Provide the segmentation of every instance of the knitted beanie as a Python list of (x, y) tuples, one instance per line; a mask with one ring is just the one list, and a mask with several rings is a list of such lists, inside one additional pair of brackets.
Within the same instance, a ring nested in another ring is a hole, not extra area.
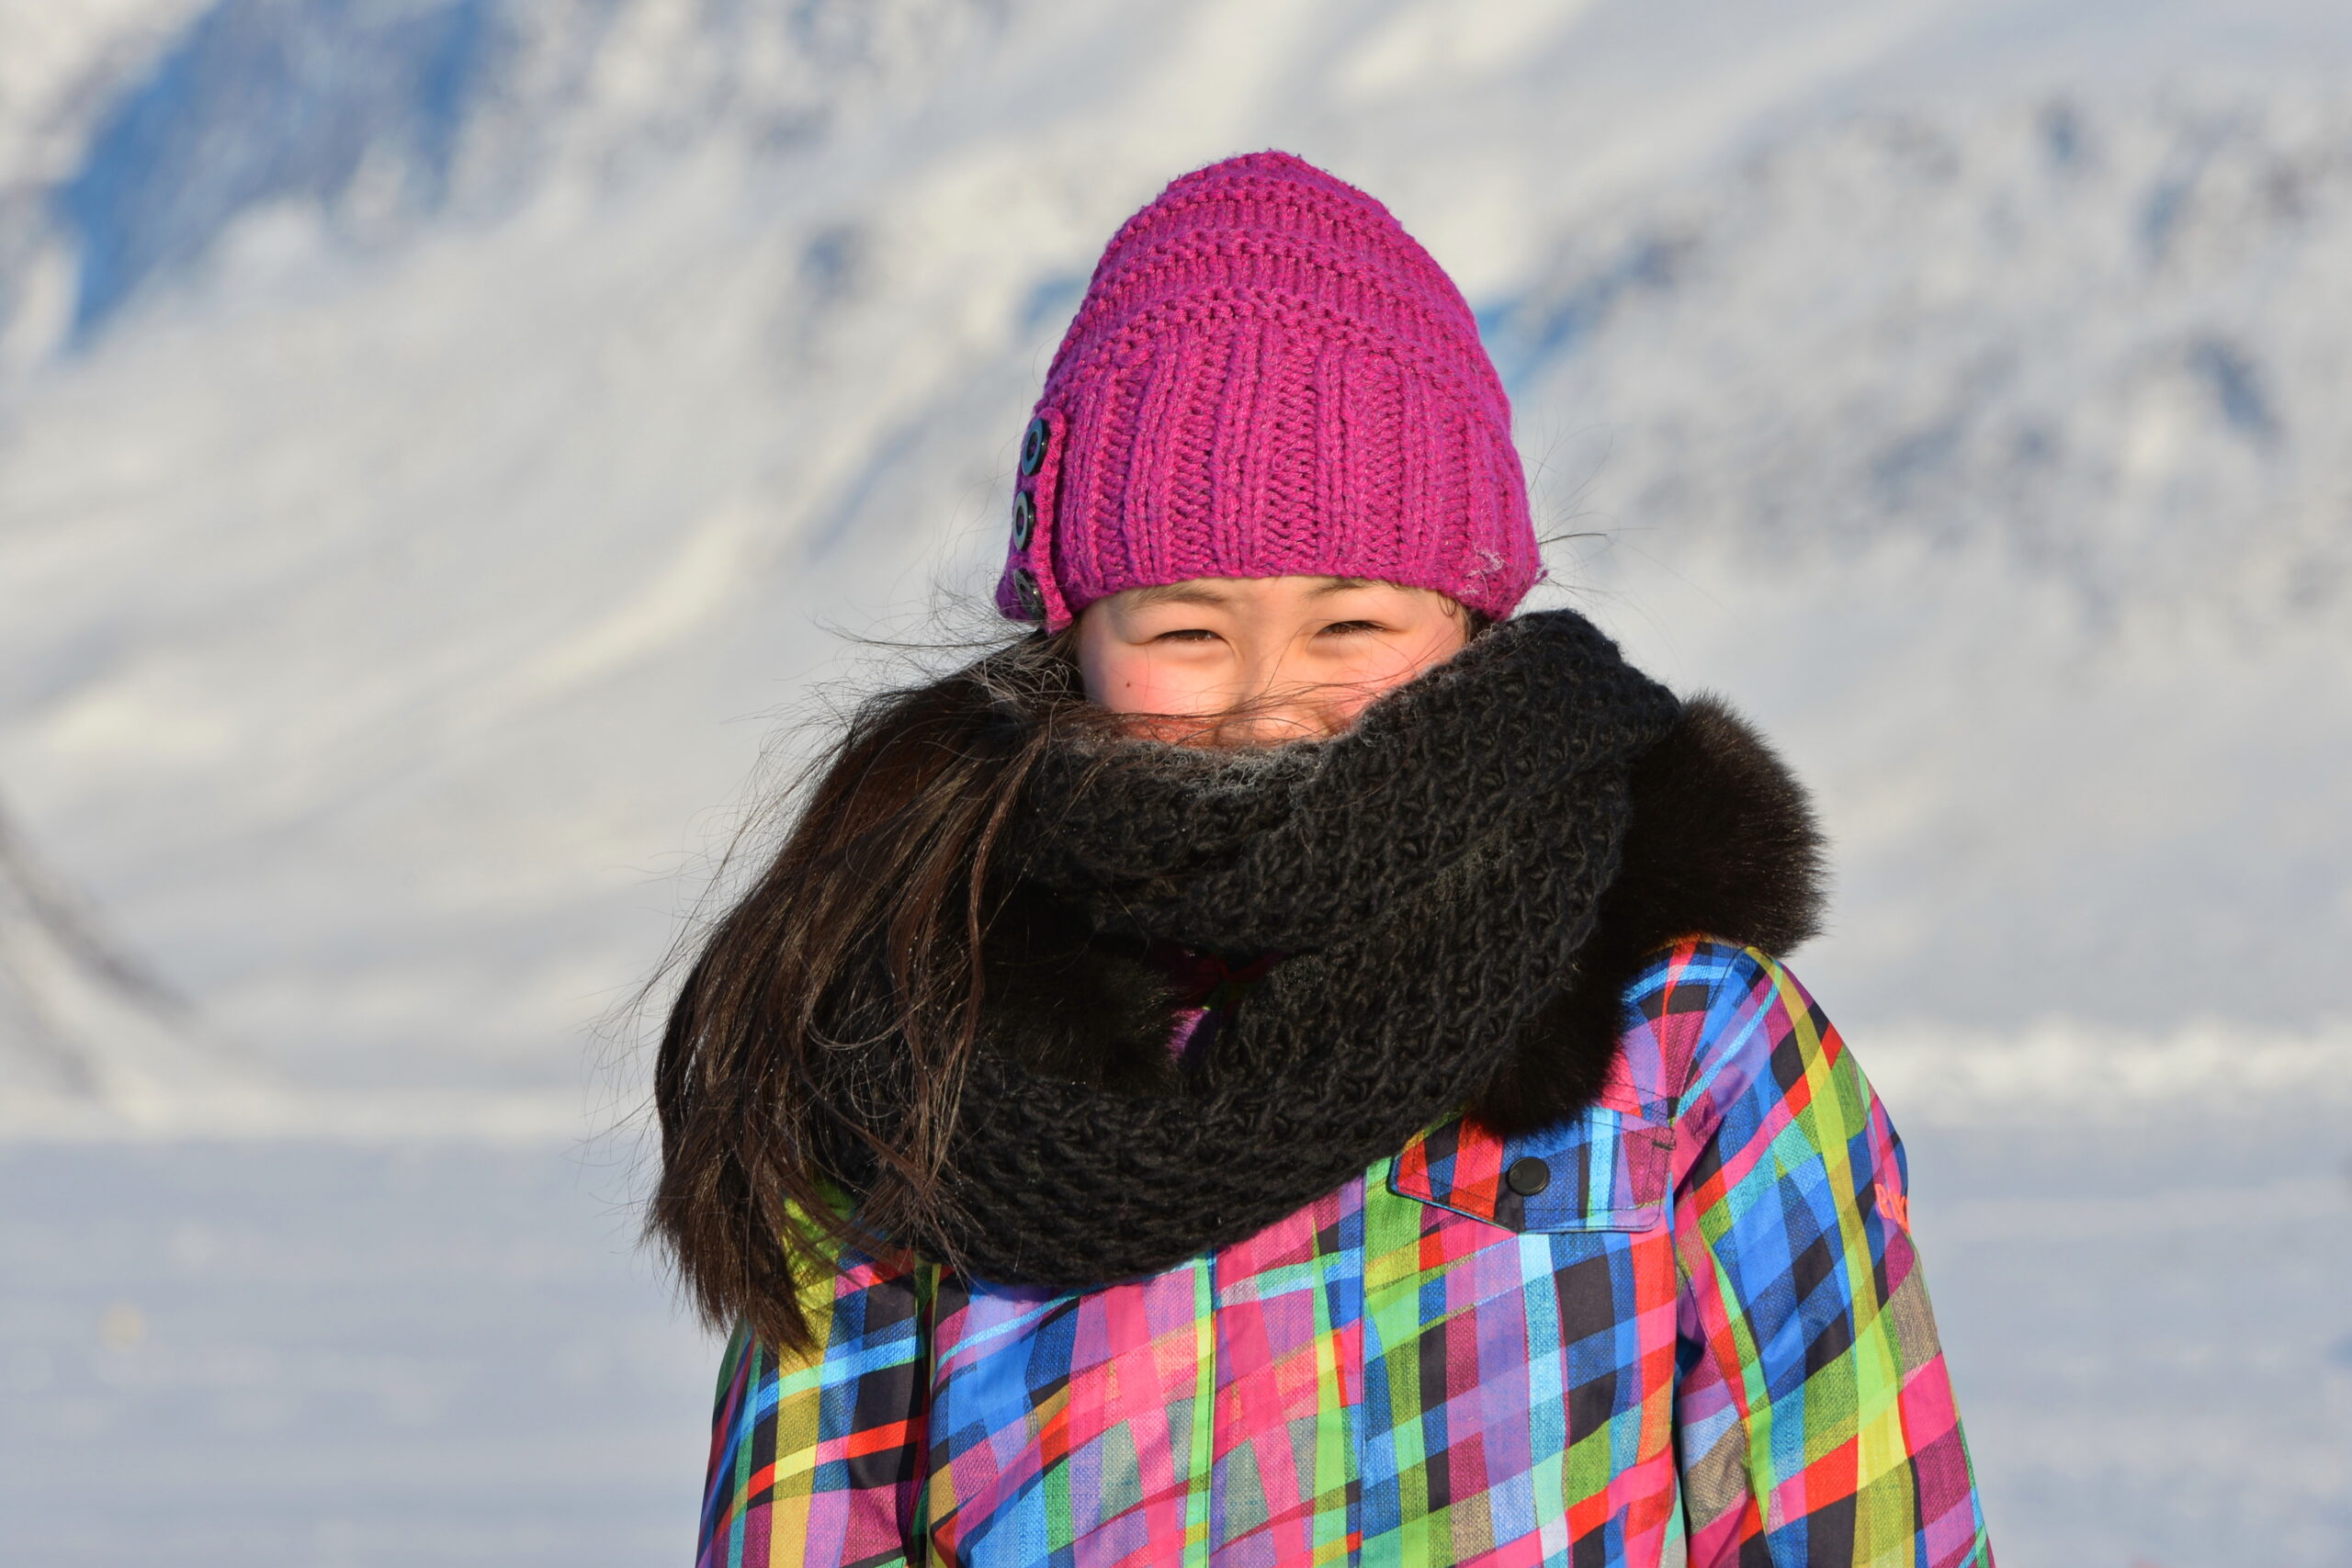
[(1464, 297), (1379, 201), (1286, 152), (1267, 152), (1230, 159), (1178, 178), (1112, 238), (1055, 358), (1020, 451), (1010, 557), (996, 595), (1004, 615), (1060, 630), (1088, 604), (1126, 589), (1210, 577), (1352, 576), (1434, 590), (1493, 616), (1506, 615), (1543, 573), (1504, 393)]

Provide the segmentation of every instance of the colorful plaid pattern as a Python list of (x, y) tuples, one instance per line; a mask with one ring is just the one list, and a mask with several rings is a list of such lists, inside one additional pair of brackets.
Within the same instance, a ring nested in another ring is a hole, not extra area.
[(814, 1290), (803, 1305), (827, 1349), (821, 1357), (779, 1357), (740, 1327), (729, 1345), (718, 1390), (698, 1558), (699, 1564), (886, 1563), (906, 1562), (903, 1544), (917, 1529), (916, 1501), (923, 1444), (929, 1270), (898, 1271), (852, 1255), (830, 1282), (830, 1302)]
[(1464, 1120), (1435, 1128), (1362, 1179), (1239, 1244), (1149, 1279), (1077, 1294), (1012, 1290), (852, 1258), (811, 1307), (824, 1353), (779, 1360), (739, 1333), (720, 1387), (700, 1562), (707, 1568), (934, 1562), (1004, 1568), (1565, 1565), (1576, 1568), (1856, 1564), (1992, 1568), (1980, 1508), (1906, 1222), (1903, 1152), (1869, 1085), (1802, 987), (1763, 953), (1692, 941), (1659, 956), (1627, 995), (1621, 1055), (1600, 1101), (1585, 1116), (1507, 1142)]

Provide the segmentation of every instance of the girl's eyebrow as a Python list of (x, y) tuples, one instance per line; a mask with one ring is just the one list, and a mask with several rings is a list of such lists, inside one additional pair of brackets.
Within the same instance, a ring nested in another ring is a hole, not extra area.
[[(1170, 584), (1146, 586), (1132, 590), (1128, 603), (1136, 608), (1163, 604), (1188, 604), (1227, 608), (1235, 602), (1230, 592), (1200, 581), (1187, 581)], [(1334, 593), (1377, 586), (1375, 580), (1358, 577), (1329, 577), (1306, 592), (1309, 598), (1317, 598)]]
[(1171, 584), (1150, 586), (1136, 589), (1130, 603), (1135, 608), (1167, 603), (1193, 604), (1221, 607), (1231, 604), (1231, 597), (1222, 591), (1195, 582), (1182, 582)]

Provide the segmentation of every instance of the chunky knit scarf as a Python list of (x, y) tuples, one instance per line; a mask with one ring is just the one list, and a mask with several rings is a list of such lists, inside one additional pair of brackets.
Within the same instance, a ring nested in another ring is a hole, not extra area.
[[(1002, 860), (1007, 896), (983, 956), (990, 999), (980, 1048), (965, 1084), (948, 1178), (961, 1216), (951, 1234), (908, 1239), (987, 1280), (1074, 1288), (1150, 1272), (1240, 1238), (1339, 1186), (1513, 1074), (1515, 1046), (1573, 991), (1626, 840), (1634, 768), (1676, 727), (1682, 706), (1579, 615), (1560, 611), (1503, 623), (1439, 669), (1373, 704), (1351, 729), (1330, 740), (1224, 753), (1139, 741), (1073, 740), (1041, 765)], [(1169, 942), (1202, 952), (1286, 954), (1204, 1052), (1179, 1066), (1168, 1051), (1169, 999), (1146, 954)], [(1589, 1100), (1606, 1066), (1606, 1047), (1564, 1065), (1538, 1099), (1569, 1110)]]

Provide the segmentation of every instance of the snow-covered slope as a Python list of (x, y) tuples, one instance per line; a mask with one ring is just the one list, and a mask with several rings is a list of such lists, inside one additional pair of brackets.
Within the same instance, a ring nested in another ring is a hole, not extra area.
[(1814, 961), (1829, 994), (1870, 1008), (2005, 1027), (2064, 1014), (2162, 1031), (2198, 1014), (2299, 1028), (2343, 1006), (2306, 984), (2311, 953), (2352, 941), (2343, 786), (2352, 771), (2352, 96), (2175, 88), (1930, 113), (1876, 110), (1770, 140), (1712, 179), (1597, 210), (1494, 316), (1498, 349), (1521, 369), (1522, 442), (1552, 458), (1569, 525), (1613, 531), (1614, 551), (1589, 575), (1637, 644), (1767, 711), (1827, 797), (1846, 886), (1835, 938)]
[[(1720, 688), (1761, 716), (1821, 793), (1841, 848), (1839, 922), (1803, 966), (1857, 1037), (1923, 1043), (2029, 1025), (2131, 1049), (2222, 1018), (2283, 1042), (2335, 1040), (2341, 1002), (2302, 980), (2308, 954), (2352, 938), (2352, 839), (2335, 799), (2352, 756), (2344, 362), (2352, 352), (2352, 95), (2336, 86), (2352, 28), (2332, 7), (1624, 0), (1204, 0), (1201, 5), (694, 0), (225, 0), (197, 11), (155, 3), (75, 44), (81, 107), (23, 109), (0, 274), (13, 365), (0, 396), (0, 777), (28, 833), (217, 1032), (309, 1084), (532, 1087), (571, 1078), (583, 1032), (649, 970), (750, 802), (761, 751), (817, 677), (875, 671), (836, 632), (967, 636), (1023, 410), (1102, 237), (1170, 174), (1242, 147), (1287, 144), (1384, 196), (1472, 292), (1509, 377), (1557, 546), (1558, 582), (1670, 679)], [(0, 45), (39, 25), (41, 0), (6, 0)]]
[(5, 817), (0, 817), (0, 1105), (35, 1097), (124, 1102), (201, 1086), (215, 1067), (183, 1037), (171, 998), (93, 929), (88, 919), (39, 866)]

